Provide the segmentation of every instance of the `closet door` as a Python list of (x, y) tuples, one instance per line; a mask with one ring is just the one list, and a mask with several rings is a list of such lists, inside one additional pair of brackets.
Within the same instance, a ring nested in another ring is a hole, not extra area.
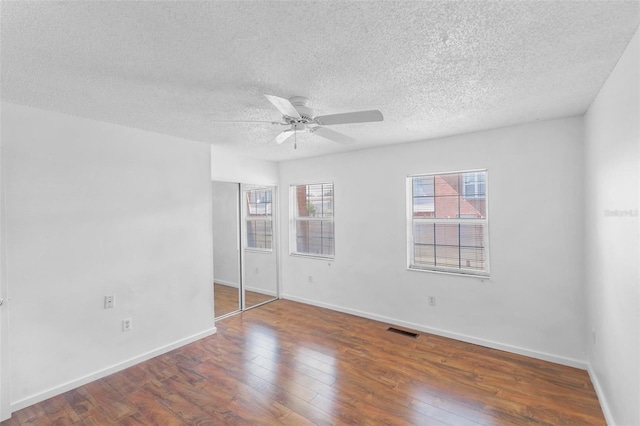
[(240, 205), (240, 183), (212, 181), (213, 207), (212, 221), (213, 235), (214, 295), (214, 307), (215, 317), (219, 318), (241, 310), (242, 306), (241, 290), (242, 284), (241, 278)]
[(278, 298), (278, 269), (276, 221), (276, 186), (243, 184), (241, 205), (242, 215), (242, 257), (243, 271), (242, 278), (244, 294), (244, 309), (248, 309)]

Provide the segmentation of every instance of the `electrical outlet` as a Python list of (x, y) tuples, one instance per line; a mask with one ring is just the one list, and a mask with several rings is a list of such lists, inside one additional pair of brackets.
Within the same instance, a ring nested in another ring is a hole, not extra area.
[(104, 299), (104, 309), (109, 309), (114, 308), (115, 304), (115, 295), (106, 295)]
[(257, 274), (259, 273), (259, 269), (260, 268), (256, 267), (254, 273)]
[(308, 277), (308, 281), (309, 283), (313, 283), (313, 278), (310, 274)]
[(432, 306), (436, 306), (436, 300), (435, 296), (430, 296), (428, 297), (429, 305)]
[(127, 332), (132, 330), (132, 319), (130, 318), (126, 318), (122, 320), (122, 330), (123, 332)]
[(595, 346), (596, 342), (596, 331), (594, 330), (592, 330), (592, 337), (593, 343)]

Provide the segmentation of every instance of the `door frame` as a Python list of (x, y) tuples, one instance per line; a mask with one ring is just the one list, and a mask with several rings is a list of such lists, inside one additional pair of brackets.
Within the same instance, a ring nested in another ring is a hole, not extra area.
[(5, 202), (5, 185), (6, 179), (4, 179), (5, 168), (3, 164), (3, 147), (0, 140), (0, 244), (0, 298), (3, 302), (0, 306), (0, 422), (11, 417), (10, 395), (9, 358), (8, 318), (9, 314), (8, 306), (8, 290), (6, 260), (6, 225)]

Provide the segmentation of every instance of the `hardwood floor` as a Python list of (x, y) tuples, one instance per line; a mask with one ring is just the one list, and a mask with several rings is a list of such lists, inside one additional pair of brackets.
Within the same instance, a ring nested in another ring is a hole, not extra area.
[(382, 425), (516, 425), (547, 424), (604, 425), (605, 421), (592, 385), (585, 371), (423, 333), (416, 339), (388, 332), (386, 324), (285, 300), (279, 300), (216, 322), (219, 333), (17, 412), (3, 426), (26, 424), (144, 425), (266, 425), (279, 424), (298, 425), (359, 424)]
[(214, 283), (214, 306), (215, 316), (218, 317), (239, 310), (239, 292), (238, 288), (216, 283)]
[[(239, 300), (238, 289), (230, 286), (214, 283), (214, 305), (216, 318), (232, 312), (239, 310)], [(246, 307), (249, 307), (257, 305), (266, 301), (274, 299), (274, 296), (264, 294), (256, 292), (245, 290)]]

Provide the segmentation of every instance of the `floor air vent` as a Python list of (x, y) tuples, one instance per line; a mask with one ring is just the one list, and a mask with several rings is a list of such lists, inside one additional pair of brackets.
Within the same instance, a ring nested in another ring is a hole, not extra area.
[(392, 327), (390, 327), (386, 330), (388, 331), (406, 336), (414, 338), (418, 338), (418, 334), (411, 332), (399, 329)]

